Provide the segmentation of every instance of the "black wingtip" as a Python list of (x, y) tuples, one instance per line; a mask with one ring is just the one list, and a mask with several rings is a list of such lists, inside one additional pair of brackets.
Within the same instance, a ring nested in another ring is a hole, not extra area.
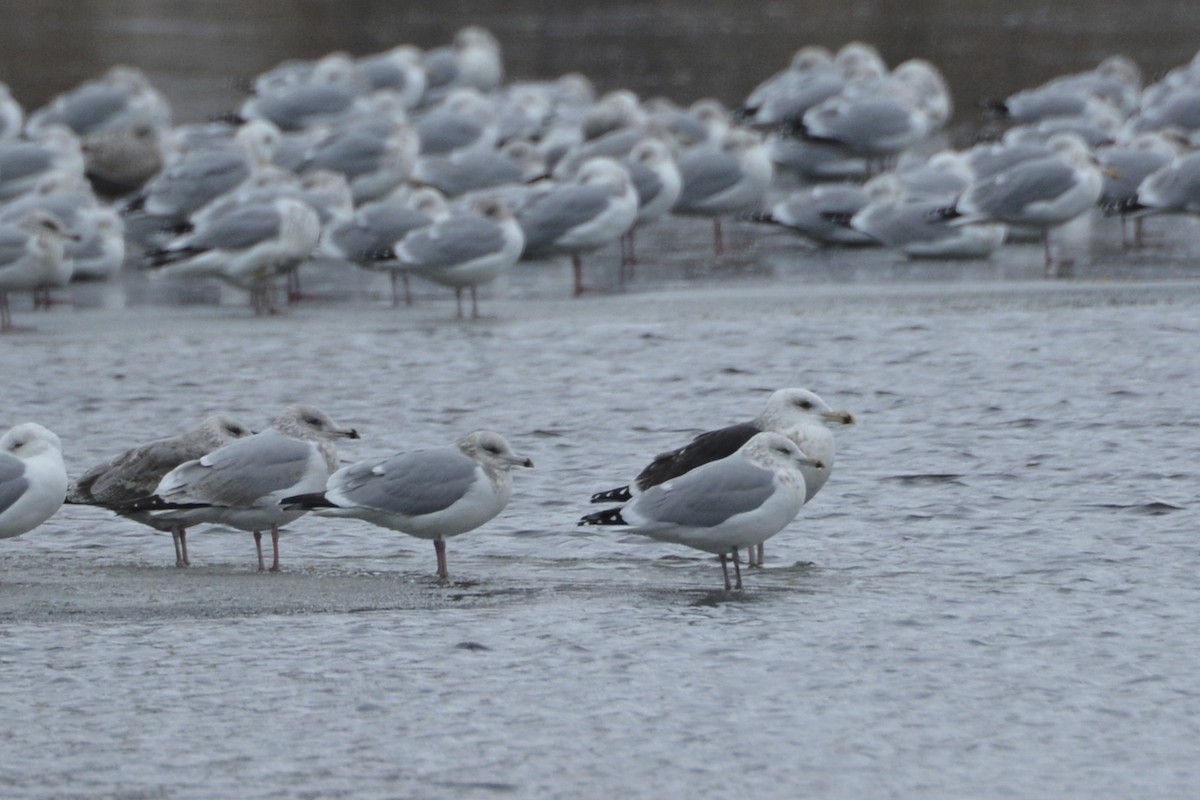
[(291, 510), (295, 510), (321, 508), (332, 508), (336, 505), (328, 500), (323, 492), (303, 494), (286, 497), (280, 500), (278, 504)]
[(997, 116), (1004, 117), (1009, 116), (1010, 112), (1008, 106), (1004, 101), (993, 98), (984, 98), (980, 103), (981, 108)]
[(590, 503), (621, 503), (626, 502), (632, 498), (629, 486), (624, 486), (593, 494), (590, 499)]
[(609, 525), (628, 525), (621, 515), (621, 507), (614, 507), (590, 514), (582, 517), (576, 525), (580, 526)]

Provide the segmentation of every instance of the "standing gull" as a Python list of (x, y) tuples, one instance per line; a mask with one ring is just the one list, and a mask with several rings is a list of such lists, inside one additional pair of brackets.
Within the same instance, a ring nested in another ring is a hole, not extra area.
[(626, 169), (616, 159), (597, 157), (584, 162), (574, 180), (549, 189), (533, 198), (518, 210), (517, 217), (525, 235), (523, 258), (534, 259), (561, 254), (571, 254), (574, 276), (574, 295), (579, 296), (588, 290), (582, 279), (582, 253), (616, 242), (634, 225), (638, 209), (638, 195)]
[(755, 132), (733, 127), (723, 137), (719, 147), (700, 145), (683, 154), (678, 162), (682, 183), (681, 193), (673, 210), (677, 214), (707, 216), (713, 219), (714, 251), (718, 256), (725, 251), (720, 221), (721, 215), (758, 210), (772, 181), (773, 166), (760, 137)]
[(171, 533), (175, 548), (177, 568), (189, 566), (185, 523), (177, 519), (162, 519), (143, 511), (125, 511), (128, 505), (153, 493), (164, 475), (184, 462), (198, 459), (226, 443), (252, 435), (249, 428), (237, 420), (225, 415), (215, 415), (206, 419), (197, 427), (177, 436), (160, 439), (131, 449), (90, 469), (74, 483), (67, 497), (68, 503), (103, 507), (158, 530)]
[[(821, 467), (803, 466), (806, 489), (806, 502), (819, 491), (829, 477), (833, 465), (836, 447), (833, 432), (825, 423), (833, 422), (844, 425), (854, 424), (855, 417), (848, 411), (831, 409), (828, 404), (813, 392), (800, 388), (779, 389), (771, 395), (762, 413), (753, 420), (702, 433), (685, 446), (660, 454), (640, 472), (633, 483), (592, 495), (591, 502), (624, 502), (654, 486), (680, 476), (706, 463), (730, 456), (758, 433), (768, 431), (781, 433), (796, 443), (805, 454), (821, 463)], [(763, 553), (753, 553), (752, 564), (761, 565)]]
[(259, 572), (265, 569), (261, 543), (262, 530), (270, 530), (274, 557), (270, 571), (279, 571), (279, 529), (303, 515), (306, 511), (285, 509), (279, 505), (280, 498), (320, 491), (337, 465), (337, 453), (330, 441), (337, 438), (360, 438), (356, 430), (342, 428), (323, 412), (309, 405), (294, 405), (287, 408), (265, 431), (224, 445), (198, 459), (188, 461), (168, 472), (156, 486), (153, 496), (128, 505), (124, 511), (149, 511), (164, 521), (172, 520), (186, 527), (200, 522), (222, 524), (254, 533)]
[(476, 290), (478, 285), (492, 280), (515, 263), (521, 253), (525, 241), (522, 229), (509, 209), (502, 201), (485, 196), (472, 199), (465, 211), (453, 211), (428, 227), (417, 229), (395, 243), (394, 251), (397, 261), (412, 268), (417, 275), (455, 289), (458, 319), (463, 317), (462, 288), (470, 288), (472, 318), (479, 318)]
[[(650, 488), (619, 508), (609, 509), (582, 517), (578, 525), (629, 525), (633, 532), (661, 541), (680, 544), (719, 555), (726, 591), (743, 589), (737, 549), (757, 546), (786, 527), (796, 516), (806, 499), (805, 469), (821, 469), (822, 463), (809, 457), (786, 436), (771, 431), (756, 434), (733, 454), (702, 465), (680, 476)], [(731, 587), (727, 567), (727, 556), (732, 555), (737, 580)]]
[(12, 291), (29, 291), (35, 293), (35, 308), (38, 293), (49, 288), (66, 285), (73, 271), (72, 262), (65, 257), (64, 245), (67, 240), (78, 239), (77, 235), (67, 230), (59, 217), (46, 210), (36, 208), (26, 213), (17, 223), (0, 223), (0, 333), (17, 329), (12, 323), (8, 295)]
[(448, 578), (444, 539), (475, 529), (496, 516), (507, 504), (512, 494), (512, 466), (534, 467), (531, 459), (515, 454), (506, 440), (499, 433), (483, 430), (470, 433), (454, 445), (394, 455), (387, 458), (362, 461), (340, 469), (330, 477), (325, 492), (287, 497), (281, 502), (288, 508), (311, 509), (321, 516), (356, 518), (434, 542), (437, 559), (437, 576), (444, 581)]
[(38, 423), (17, 424), (0, 437), (0, 538), (14, 537), (33, 529), (53, 515), (63, 503), (67, 486), (67, 477), (58, 436)]

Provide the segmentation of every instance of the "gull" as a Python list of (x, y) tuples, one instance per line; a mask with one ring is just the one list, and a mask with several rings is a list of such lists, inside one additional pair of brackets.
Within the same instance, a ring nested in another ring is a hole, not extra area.
[(678, 163), (683, 188), (673, 210), (677, 214), (707, 216), (713, 218), (714, 252), (719, 256), (724, 250), (720, 216), (733, 213), (756, 211), (762, 203), (773, 176), (773, 167), (760, 137), (749, 129), (731, 128), (722, 138), (719, 146), (701, 145), (690, 149), (679, 158)]
[[(816, 494), (826, 482), (833, 466), (836, 447), (833, 432), (826, 423), (849, 425), (856, 423), (852, 413), (842, 410), (834, 410), (814, 392), (801, 388), (786, 388), (772, 392), (762, 413), (753, 420), (702, 433), (684, 446), (660, 454), (640, 472), (632, 483), (592, 495), (591, 502), (624, 502), (654, 486), (679, 476), (705, 463), (728, 456), (735, 452), (755, 435), (765, 431), (782, 433), (796, 443), (805, 454), (822, 463), (820, 467), (805, 467), (806, 501)], [(753, 557), (752, 564), (761, 565), (762, 554), (760, 549)]]
[(870, 200), (850, 218), (849, 224), (855, 231), (887, 247), (896, 249), (909, 258), (939, 258), (956, 259), (989, 257), (1003, 242), (1008, 229), (1000, 222), (962, 226), (952, 225), (940, 212), (948, 202), (945, 196), (928, 196), (906, 192), (902, 182), (903, 178), (895, 173), (882, 173), (869, 181), (863, 188)]
[[(757, 546), (783, 529), (795, 518), (806, 499), (805, 469), (821, 469), (822, 463), (806, 455), (792, 440), (782, 434), (767, 431), (756, 434), (731, 455), (701, 465), (673, 479), (647, 489), (622, 506), (583, 516), (578, 525), (629, 525), (632, 532), (658, 540), (691, 547), (719, 555), (726, 591), (743, 589), (737, 549)], [(737, 582), (731, 585), (726, 562), (732, 554)]]
[(27, 422), (13, 426), (0, 439), (0, 538), (15, 537), (40, 525), (56, 512), (63, 503), (67, 487), (67, 478), (61, 450), (61, 442), (58, 436), (40, 424)]
[(35, 293), (35, 307), (40, 305), (38, 293), (47, 292), (52, 287), (66, 286), (72, 276), (73, 264), (65, 255), (65, 244), (77, 238), (56, 215), (44, 209), (35, 208), (27, 212), (16, 222), (0, 223), (0, 332), (16, 330), (12, 323), (8, 294), (15, 291), (29, 291)]
[(251, 435), (250, 428), (228, 415), (213, 415), (204, 420), (199, 426), (180, 435), (156, 440), (130, 449), (89, 469), (72, 486), (67, 496), (67, 503), (90, 505), (105, 508), (160, 531), (171, 533), (175, 549), (177, 568), (190, 566), (184, 521), (174, 519), (161, 519), (146, 511), (126, 511), (125, 507), (152, 494), (166, 474), (184, 462), (198, 459), (225, 444)]
[(408, 268), (398, 262), (392, 249), (394, 244), (412, 231), (428, 226), (450, 212), (443, 194), (430, 187), (422, 187), (414, 190), (403, 185), (386, 197), (360, 206), (350, 218), (325, 227), (320, 246), (326, 255), (352, 262), (360, 267), (388, 272), (391, 280), (393, 306), (400, 305), (396, 282), (403, 277), (406, 304), (411, 305), (412, 299), (409, 284)]
[(522, 258), (533, 259), (568, 253), (572, 258), (576, 297), (588, 290), (582, 279), (582, 254), (619, 240), (635, 222), (638, 209), (638, 195), (627, 170), (616, 159), (597, 157), (584, 162), (574, 180), (546, 189), (517, 210), (517, 217), (526, 237)]
[(508, 207), (502, 201), (488, 197), (477, 197), (472, 199), (465, 210), (451, 212), (427, 227), (413, 231), (395, 243), (393, 250), (397, 262), (411, 269), (416, 275), (455, 289), (458, 319), (463, 317), (462, 288), (470, 287), (472, 318), (479, 318), (476, 290), (478, 285), (492, 280), (515, 263), (521, 254), (525, 241), (521, 227)]
[(330, 441), (339, 438), (359, 439), (358, 431), (339, 427), (327, 414), (307, 404), (289, 406), (265, 431), (225, 444), (197, 459), (184, 462), (163, 476), (151, 496), (127, 505), (122, 511), (148, 511), (161, 521), (188, 526), (201, 522), (226, 525), (253, 533), (260, 572), (265, 569), (261, 540), (263, 530), (271, 532), (273, 558), (270, 571), (279, 572), (279, 529), (303, 515), (305, 510), (284, 509), (279, 503), (280, 498), (320, 491), (337, 465), (337, 453)]
[(871, 197), (861, 185), (849, 183), (828, 183), (798, 189), (772, 205), (766, 214), (750, 218), (784, 226), (797, 232), (821, 245), (861, 245), (874, 243), (870, 237), (851, 227), (850, 222), (853, 216), (867, 206)]
[(437, 576), (444, 581), (448, 579), (444, 539), (476, 529), (499, 514), (508, 503), (512, 492), (512, 466), (533, 467), (532, 460), (516, 454), (503, 436), (490, 430), (478, 430), (463, 437), (455, 445), (397, 454), (387, 458), (362, 461), (339, 469), (329, 479), (324, 492), (287, 497), (281, 501), (286, 508), (312, 510), (320, 516), (355, 518), (433, 542), (437, 558)]
[(1047, 157), (1029, 159), (973, 183), (946, 213), (953, 225), (1000, 222), (1040, 229), (1047, 270), (1054, 264), (1049, 242), (1049, 230), (1083, 215), (1096, 205), (1102, 190), (1102, 173), (1086, 143), (1074, 133), (1058, 133), (1048, 141), (1053, 153)]
[(143, 72), (131, 66), (117, 64), (100, 78), (87, 81), (74, 89), (57, 96), (47, 105), (31, 113), (26, 126), (28, 134), (39, 133), (54, 125), (64, 125), (81, 135), (105, 131), (128, 130), (142, 124), (147, 124), (159, 130), (166, 130), (171, 124), (171, 108), (164, 94), (153, 86)]
[(634, 224), (622, 238), (624, 256), (623, 261), (627, 264), (636, 264), (635, 235), (637, 228), (657, 220), (668, 214), (677, 202), (682, 189), (682, 178), (669, 145), (661, 139), (648, 138), (638, 142), (621, 162), (628, 171), (638, 196), (638, 208)]
[(82, 176), (85, 170), (83, 153), (78, 137), (64, 126), (54, 125), (42, 131), (33, 139), (19, 139), (0, 142), (0, 201), (8, 201), (34, 189), (49, 176), (63, 173)]
[(317, 212), (306, 203), (293, 197), (283, 196), (261, 205), (246, 204), (208, 220), (202, 228), (178, 238), (148, 255), (150, 266), (159, 269), (158, 274), (165, 277), (213, 276), (251, 292), (251, 303), (257, 313), (274, 310), (268, 294), (270, 278), (297, 265), (312, 253), (319, 240), (321, 225)]

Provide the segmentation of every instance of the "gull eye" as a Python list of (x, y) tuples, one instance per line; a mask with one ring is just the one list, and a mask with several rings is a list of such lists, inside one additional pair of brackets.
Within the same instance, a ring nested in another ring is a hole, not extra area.
[(315, 427), (321, 427), (322, 423), (320, 419), (314, 416), (304, 416), (304, 422)]
[(812, 402), (807, 399), (801, 398), (795, 401), (795, 405), (796, 405), (800, 408), (807, 410), (811, 409), (813, 406)]

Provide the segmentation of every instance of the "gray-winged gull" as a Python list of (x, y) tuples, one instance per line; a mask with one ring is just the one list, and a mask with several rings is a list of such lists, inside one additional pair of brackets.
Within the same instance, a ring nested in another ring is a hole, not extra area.
[(44, 522), (57, 511), (64, 501), (68, 481), (61, 451), (61, 442), (58, 436), (40, 424), (27, 422), (13, 426), (0, 439), (0, 539), (13, 537), (31, 530)]
[(471, 199), (466, 209), (452, 211), (429, 226), (412, 231), (394, 245), (394, 254), (399, 263), (408, 267), (418, 276), (455, 289), (458, 319), (463, 317), (462, 288), (470, 288), (472, 317), (478, 318), (477, 286), (492, 280), (515, 263), (521, 254), (525, 240), (521, 227), (508, 207), (500, 200), (482, 196)]
[[(726, 591), (743, 589), (737, 549), (757, 546), (783, 529), (795, 518), (806, 499), (805, 469), (821, 468), (820, 462), (809, 457), (789, 438), (776, 432), (756, 433), (732, 455), (700, 465), (682, 475), (647, 489), (622, 506), (582, 517), (580, 525), (629, 525), (632, 532), (661, 541), (684, 545), (719, 555)], [(727, 567), (727, 557), (732, 554), (737, 580), (731, 587)]]
[(310, 509), (323, 516), (355, 518), (434, 542), (437, 559), (437, 575), (443, 580), (448, 579), (444, 539), (476, 529), (502, 512), (512, 494), (512, 466), (533, 467), (532, 460), (514, 453), (506, 439), (496, 432), (480, 430), (463, 437), (455, 445), (398, 454), (387, 458), (366, 460), (341, 468), (331, 476), (323, 492), (284, 498), (286, 508)]
[(197, 459), (186, 461), (163, 476), (152, 496), (128, 505), (126, 511), (150, 511), (154, 516), (188, 526), (198, 523), (222, 524), (253, 533), (261, 572), (265, 567), (261, 543), (262, 530), (271, 531), (273, 559), (270, 571), (279, 571), (279, 529), (303, 515), (305, 510), (284, 509), (278, 502), (284, 497), (322, 491), (330, 474), (337, 468), (337, 453), (330, 441), (340, 438), (360, 438), (356, 430), (339, 427), (327, 414), (309, 405), (292, 405), (276, 418), (268, 430), (226, 444)]
[(43, 209), (33, 209), (24, 214), (20, 220), (0, 225), (0, 332), (15, 330), (11, 318), (8, 294), (15, 291), (29, 291), (35, 293), (35, 307), (39, 305), (38, 295), (54, 287), (66, 286), (72, 276), (73, 263), (65, 257), (65, 242), (78, 238), (55, 214)]
[(714, 232), (714, 253), (721, 254), (724, 249), (720, 220), (721, 215), (758, 210), (772, 181), (773, 167), (760, 137), (747, 129), (731, 128), (722, 138), (719, 146), (703, 145), (695, 147), (681, 155), (677, 162), (682, 181), (682, 189), (673, 211), (678, 214), (712, 217)]
[[(806, 502), (826, 483), (833, 465), (836, 447), (833, 433), (826, 423), (855, 424), (855, 417), (848, 411), (834, 410), (814, 392), (799, 387), (776, 390), (769, 398), (762, 413), (753, 420), (702, 433), (682, 447), (659, 454), (638, 475), (632, 483), (592, 495), (591, 503), (623, 502), (652, 487), (679, 476), (705, 463), (731, 455), (758, 433), (768, 431), (781, 433), (793, 440), (807, 455), (821, 462), (821, 468), (804, 467), (807, 489)], [(751, 564), (762, 564), (762, 550), (752, 556)]]
[(574, 277), (574, 292), (577, 297), (587, 291), (582, 279), (582, 253), (616, 242), (634, 225), (638, 208), (637, 193), (626, 169), (613, 158), (597, 157), (584, 163), (573, 181), (550, 187), (518, 209), (517, 217), (525, 235), (524, 259), (536, 259), (567, 253), (572, 257)]

